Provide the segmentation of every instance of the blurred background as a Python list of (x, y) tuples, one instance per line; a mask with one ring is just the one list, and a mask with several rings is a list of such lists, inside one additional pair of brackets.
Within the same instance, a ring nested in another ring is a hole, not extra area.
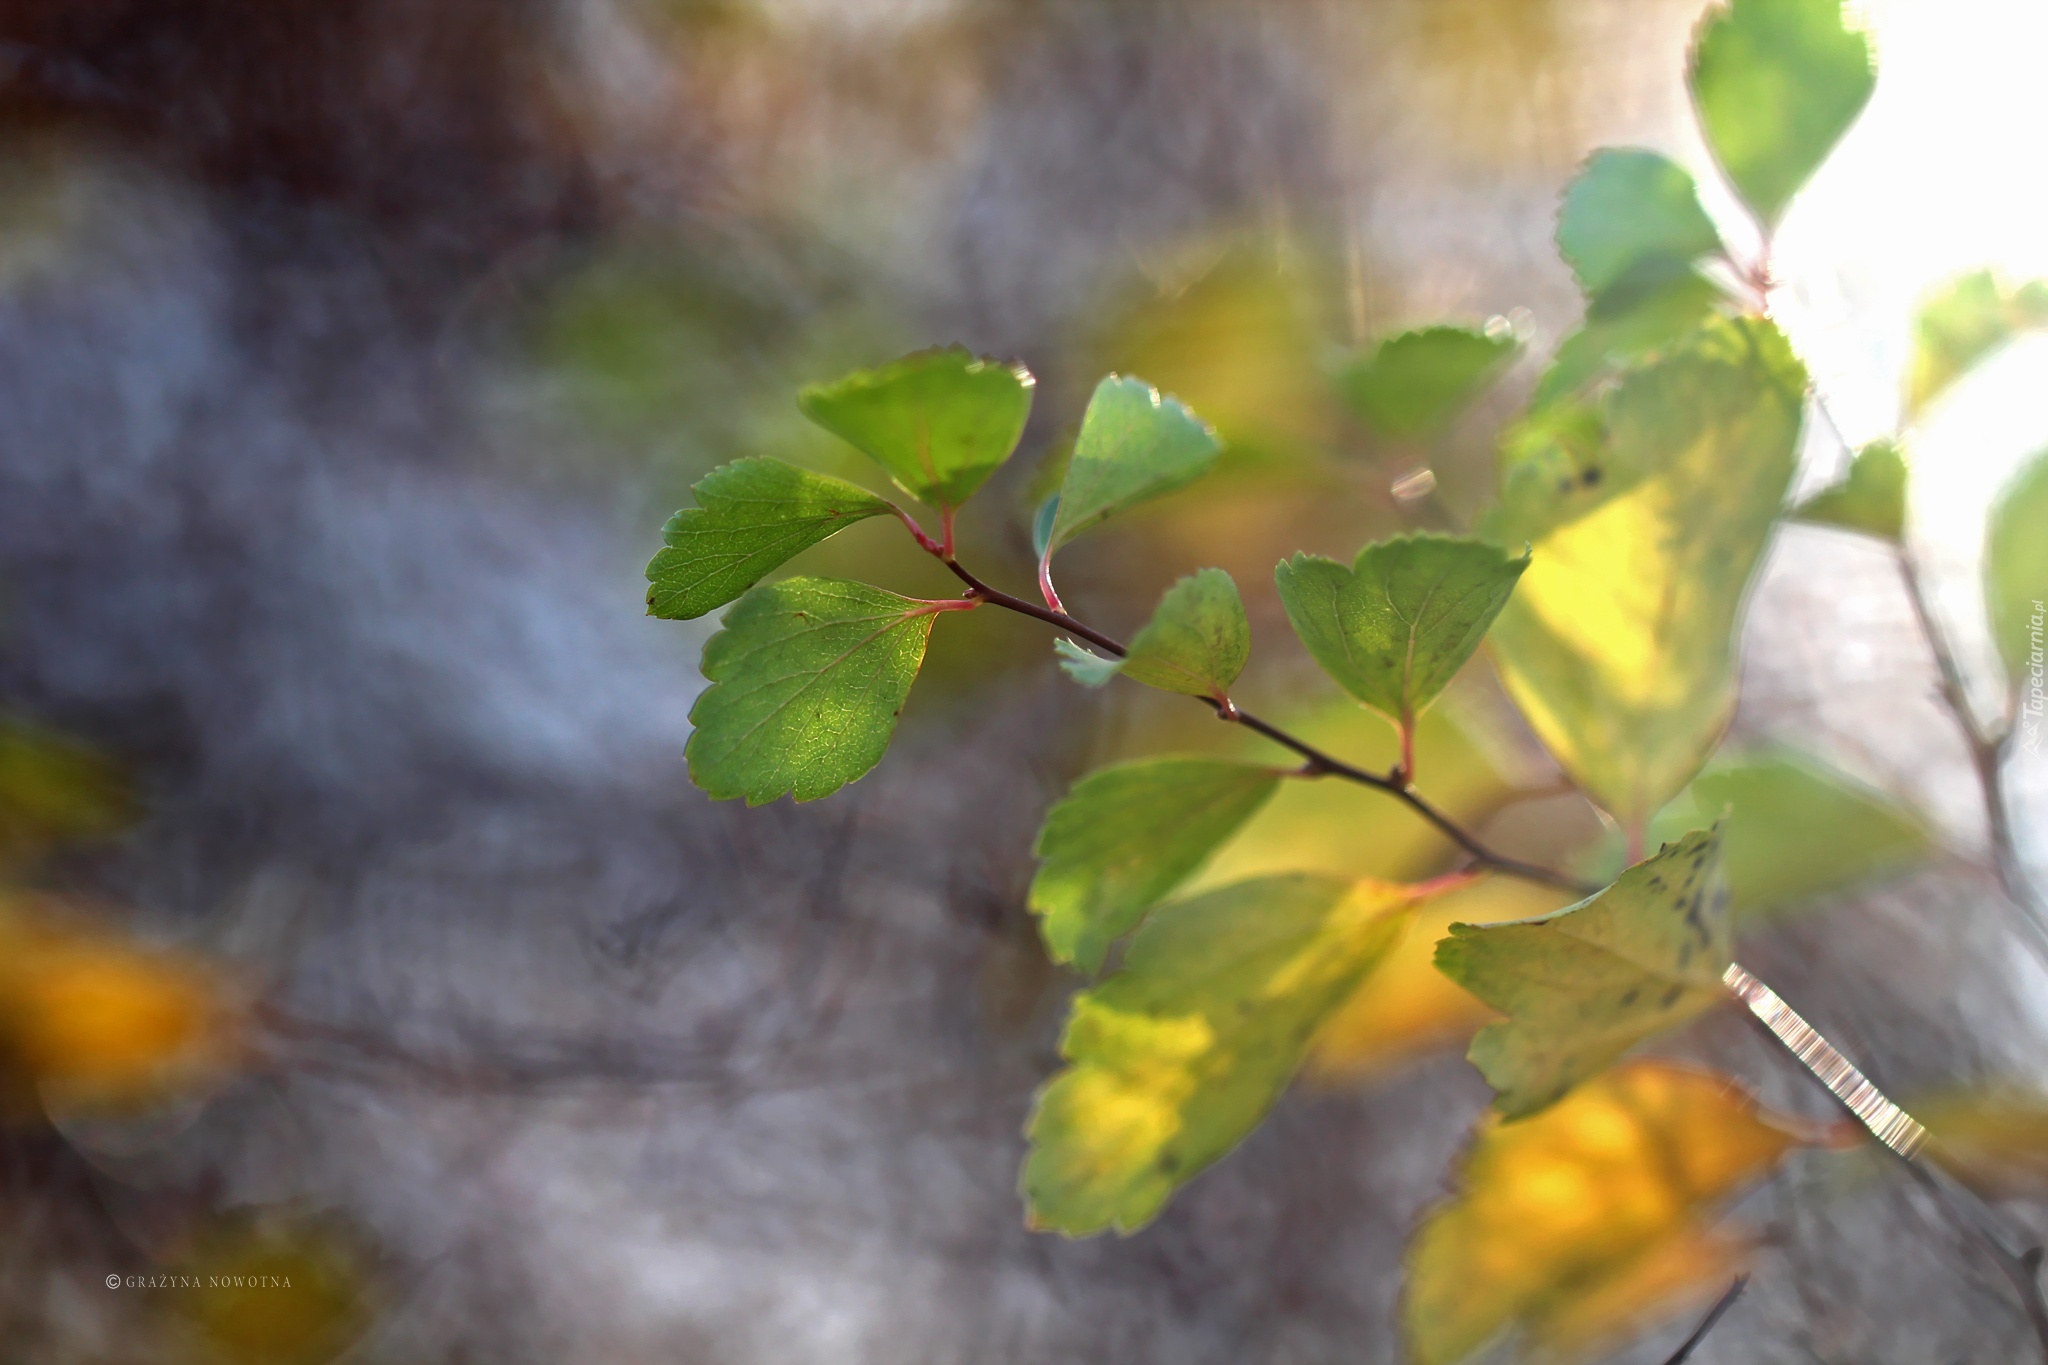
[[(1090, 761), (1234, 742), (1193, 708), (1065, 685), (1041, 632), (987, 612), (945, 622), (892, 754), (861, 784), (806, 808), (714, 806), (689, 786), (682, 756), (705, 624), (647, 620), (640, 571), (693, 480), (724, 460), (767, 453), (865, 481), (870, 471), (796, 412), (796, 387), (939, 342), (1021, 360), (1040, 380), (1024, 446), (963, 522), (983, 576), (1027, 583), (1030, 512), (1103, 371), (1135, 372), (1195, 406), (1230, 445), (1217, 475), (1063, 557), (1067, 603), (1120, 633), (1181, 573), (1220, 564), (1244, 586), (1259, 649), (1245, 693), (1371, 762), (1391, 761), (1391, 738), (1340, 706), (1283, 627), (1270, 565), (1297, 548), (1341, 556), (1401, 526), (1463, 527), (1492, 492), (1494, 439), (1580, 307), (1551, 239), (1558, 192), (1595, 145), (1655, 146), (1692, 167), (1731, 240), (1746, 230), (1693, 133), (1682, 74), (1696, 0), (0, 0), (0, 1013), (11, 1021), (0, 1099), (0, 1355), (20, 1361), (1391, 1362), (1402, 1242), (1487, 1096), (1450, 1025), (1357, 1020), (1262, 1130), (1138, 1237), (1073, 1243), (1026, 1233), (1014, 1191), (1024, 1117), (1076, 980), (1047, 965), (1023, 905), (1039, 813)], [(1934, 850), (1905, 873), (1756, 928), (1747, 960), (1906, 1097), (1969, 1081), (2048, 1082), (2048, 986), (1987, 875), (1975, 781), (1888, 556), (1873, 541), (1796, 527), (1782, 533), (1752, 602), (1737, 741), (1789, 744), (1904, 804)], [(1894, 429), (1915, 304), (1963, 269), (2048, 274), (2037, 86), (2048, 12), (2027, 0), (1869, 0), (1882, 70), (1875, 101), (1786, 220), (1773, 305), (1853, 443)], [(1995, 1272), (1875, 1166), (1799, 1166), (1760, 1196), (1758, 1278), (1699, 1361), (2008, 1362), (2029, 1338)], [(1989, 711), (1997, 675), (1973, 590), (1984, 507), (2013, 462), (2048, 442), (2048, 342), (2021, 340), (1948, 395), (1920, 430), (1914, 523)], [(1432, 718), (1435, 794), (1513, 852), (1598, 859), (1603, 835), (1475, 668)], [(1521, 341), (1514, 369), (1450, 430), (1395, 438), (1358, 422), (1333, 375), (1379, 336), (1441, 320)], [(1453, 852), (1365, 792), (1277, 802), (1205, 878), (1292, 866), (1416, 877)], [(1799, 1113), (1828, 1112), (1735, 1018), (1708, 1018), (1677, 1042)], [(805, 561), (916, 592), (946, 581), (891, 525), (864, 523)], [(2042, 772), (2031, 758), (2011, 772), (2025, 854), (2041, 856)], [(289, 1276), (290, 1292), (205, 1293), (148, 1276)], [(1827, 483), (1845, 456), (1816, 428), (1802, 482)], [(1682, 1322), (1616, 1358), (1663, 1360)]]

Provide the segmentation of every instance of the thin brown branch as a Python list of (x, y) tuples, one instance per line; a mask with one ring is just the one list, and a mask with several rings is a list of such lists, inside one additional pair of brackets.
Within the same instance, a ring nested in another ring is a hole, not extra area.
[(1735, 1277), (1728, 1288), (1713, 1305), (1695, 1329), (1666, 1361), (1664, 1365), (1680, 1365), (1689, 1359), (1697, 1348), (1744, 1291), (1749, 1279), (1746, 1273)]
[[(1218, 719), (1241, 725), (1305, 760), (1297, 775), (1306, 778), (1334, 777), (1378, 790), (1403, 803), (1452, 842), (1476, 864), (1497, 872), (1585, 896), (1597, 892), (1601, 886), (1559, 871), (1497, 853), (1409, 786), (1400, 767), (1385, 775), (1352, 765), (1242, 708), (1228, 697), (1196, 699), (1212, 707)], [(968, 586), (969, 596), (1049, 624), (1121, 659), (1129, 653), (1122, 643), (1065, 613), (998, 590), (949, 557), (945, 565)]]

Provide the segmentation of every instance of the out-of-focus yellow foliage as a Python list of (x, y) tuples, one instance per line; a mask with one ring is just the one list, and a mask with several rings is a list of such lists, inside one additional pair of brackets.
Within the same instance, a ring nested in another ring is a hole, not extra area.
[(1453, 921), (1484, 924), (1534, 917), (1571, 903), (1570, 894), (1514, 879), (1496, 876), (1422, 904), (1404, 938), (1343, 1007), (1328, 1021), (1312, 1044), (1307, 1066), (1311, 1078), (1328, 1082), (1349, 1081), (1380, 1075), (1429, 1052), (1466, 1047), (1476, 1030), (1498, 1016), (1434, 966), (1435, 945)]
[(25, 1101), (32, 1094), (45, 1109), (67, 1111), (122, 1109), (150, 1103), (209, 1084), (229, 1068), (239, 1048), (239, 1014), (226, 981), (202, 962), (185, 954), (150, 947), (91, 924), (39, 898), (17, 896), (0, 903), (0, 1046), (4, 1048), (11, 1089)]
[(1487, 1114), (1464, 1160), (1459, 1192), (1429, 1213), (1411, 1244), (1403, 1324), (1417, 1365), (1443, 1365), (1463, 1359), (1510, 1328), (1558, 1354), (1577, 1356), (1651, 1315), (1668, 1313), (1734, 1272), (1740, 1243), (1711, 1232), (1712, 1206), (1769, 1172), (1793, 1147), (1817, 1140), (1818, 1134), (1764, 1111), (1723, 1077), (1678, 1065), (1648, 1060), (1626, 1063), (1579, 1087), (1550, 1110), (1511, 1124)]
[(163, 1269), (199, 1283), (166, 1291), (165, 1306), (197, 1336), (201, 1360), (229, 1365), (314, 1365), (334, 1358), (357, 1336), (370, 1319), (367, 1278), (363, 1258), (347, 1239), (313, 1219), (243, 1216), (212, 1230), (177, 1264)]
[(133, 800), (119, 769), (89, 749), (21, 721), (0, 716), (0, 868), (20, 866), (64, 842), (103, 835), (121, 827), (133, 817)]
[(1928, 1128), (1931, 1140), (1926, 1154), (1971, 1188), (1986, 1196), (2038, 1194), (2048, 1190), (2048, 1096), (2011, 1087), (1951, 1092), (1914, 1104), (1911, 1112)]

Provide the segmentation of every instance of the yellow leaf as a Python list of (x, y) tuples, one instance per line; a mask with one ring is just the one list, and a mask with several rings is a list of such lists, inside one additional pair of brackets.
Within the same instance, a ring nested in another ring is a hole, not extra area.
[(1927, 1155), (1969, 1187), (1986, 1196), (2032, 1194), (2048, 1191), (2048, 1097), (2010, 1087), (1947, 1093), (1913, 1105), (1913, 1113), (1930, 1131)]
[(1418, 1365), (1446, 1365), (1464, 1359), (1509, 1329), (1520, 1328), (1560, 1346), (1604, 1336), (1633, 1305), (1648, 1313), (1670, 1310), (1670, 1301), (1648, 1302), (1644, 1297), (1690, 1291), (1710, 1264), (1717, 1275), (1727, 1263), (1685, 1239), (1701, 1237), (1714, 1205), (1768, 1173), (1791, 1148), (1818, 1140), (1817, 1134), (1761, 1109), (1724, 1077), (1662, 1061), (1627, 1062), (1581, 1086), (1550, 1110), (1516, 1123), (1483, 1117), (1463, 1163), (1458, 1193), (1429, 1212), (1410, 1243), (1403, 1320), (1412, 1355)]
[(1589, 445), (1543, 441), (1511, 455), (1501, 504), (1485, 528), (1500, 544), (1534, 543), (1534, 558), (1490, 637), (1504, 682), (1541, 739), (1583, 789), (1628, 827), (1638, 828), (1689, 781), (1718, 741), (1732, 709), (1736, 630), (1743, 601), (1793, 470), (1806, 377), (1781, 334), (1766, 321), (1738, 320), (1713, 323), (1672, 354), (1627, 378), (1605, 404), (1600, 437)]
[(370, 1320), (365, 1255), (352, 1237), (321, 1219), (273, 1211), (232, 1217), (199, 1237), (189, 1256), (163, 1268), (164, 1273), (194, 1278), (199, 1285), (170, 1292), (164, 1301), (207, 1346), (209, 1358), (230, 1365), (313, 1365), (336, 1358)]
[(0, 1036), (20, 1079), (36, 1087), (43, 1105), (54, 1110), (121, 1108), (153, 1102), (206, 1083), (228, 1067), (237, 1048), (238, 1017), (224, 979), (189, 955), (150, 947), (57, 912), (46, 903), (15, 900), (0, 921)]
[(1452, 922), (1487, 924), (1535, 917), (1569, 904), (1570, 894), (1505, 877), (1491, 877), (1420, 906), (1401, 941), (1321, 1030), (1312, 1046), (1307, 1068), (1311, 1078), (1323, 1082), (1355, 1081), (1386, 1073), (1430, 1051), (1465, 1047), (1478, 1028), (1500, 1016), (1443, 974), (1434, 964), (1435, 947)]
[(1027, 1129), (1031, 1148), (1021, 1180), (1032, 1226), (1084, 1237), (1111, 1228), (1126, 1234), (1150, 1222), (1177, 1188), (1229, 1152), (1264, 1116), (1294, 1075), (1315, 1029), (1385, 954), (1422, 889), (1299, 875), (1247, 882), (1158, 908), (1134, 937), (1120, 972), (1075, 998), (1060, 1048), (1069, 1064), (1040, 1091)]
[(1555, 1359), (1584, 1359), (1617, 1342), (1646, 1330), (1694, 1302), (1718, 1296), (1745, 1267), (1751, 1247), (1746, 1241), (1694, 1223), (1647, 1249), (1618, 1272), (1529, 1320), (1530, 1335)]

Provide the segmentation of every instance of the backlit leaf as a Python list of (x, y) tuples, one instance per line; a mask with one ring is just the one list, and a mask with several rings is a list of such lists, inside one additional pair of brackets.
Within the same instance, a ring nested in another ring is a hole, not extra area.
[(1144, 914), (1190, 875), (1270, 798), (1281, 777), (1275, 770), (1208, 758), (1166, 757), (1113, 766), (1087, 775), (1048, 814), (1034, 850), (1042, 863), (1028, 894), (1050, 956), (1090, 972), (1098, 969), (1110, 943), (1135, 927)]
[(2014, 288), (1988, 269), (1963, 275), (1923, 302), (1914, 324), (1914, 347), (1906, 382), (1907, 416), (1917, 415), (1952, 383), (1983, 358), (2022, 331), (2048, 326), (2048, 281), (2033, 281)]
[(1058, 642), (1066, 672), (1087, 686), (1101, 686), (1119, 673), (1134, 681), (1175, 693), (1221, 699), (1242, 672), (1249, 656), (1249, 627), (1242, 601), (1229, 575), (1221, 569), (1205, 569), (1180, 580), (1166, 592), (1148, 624), (1131, 641), (1128, 655), (1121, 661), (1103, 658), (1064, 640)]
[(1928, 1128), (1930, 1139), (1925, 1155), (1976, 1192), (1987, 1197), (2037, 1196), (2048, 1191), (2048, 1095), (2010, 1085), (1955, 1091), (1914, 1101), (1911, 1113)]
[(1068, 1065), (1040, 1092), (1029, 1126), (1031, 1148), (1021, 1181), (1032, 1225), (1082, 1237), (1112, 1228), (1126, 1234), (1149, 1223), (1176, 1189), (1231, 1150), (1265, 1115), (1296, 1071), (1313, 1032), (1381, 958), (1400, 933), (1414, 892), (1394, 885), (1294, 875), (1242, 883), (1156, 910), (1133, 940), (1120, 973), (1076, 997), (1060, 1046)]
[(1873, 55), (1867, 34), (1846, 24), (1842, 0), (1732, 0), (1706, 17), (1696, 36), (1690, 75), (1692, 91), (1708, 144), (1736, 189), (1769, 229), (1861, 112), (1876, 85)]
[(1110, 375), (1095, 389), (1069, 462), (1044, 553), (1049, 554), (1093, 526), (1140, 503), (1183, 487), (1209, 470), (1221, 450), (1213, 432), (1176, 399), (1162, 395), (1141, 379)]
[(1989, 518), (1984, 553), (1984, 584), (1992, 632), (2019, 698), (2022, 722), (2021, 744), (2027, 746), (2028, 720), (2035, 738), (2028, 752), (2037, 750), (2042, 707), (2043, 615), (2048, 597), (2048, 451), (2035, 455), (2000, 495)]
[(1600, 408), (1603, 421), (1573, 427), (1571, 441), (1533, 442), (1510, 451), (1501, 504), (1486, 522), (1488, 537), (1504, 544), (1534, 543), (1533, 561), (1492, 630), (1492, 644), (1504, 683), (1540, 738), (1580, 787), (1628, 826), (1642, 823), (1688, 782), (1718, 741), (1732, 709), (1736, 632), (1748, 585), (1782, 504), (1800, 431), (1805, 376), (1781, 334), (1767, 321), (1729, 320), (1712, 323), (1679, 349), (1623, 380)]
[(1479, 1028), (1500, 1016), (1442, 973), (1434, 963), (1436, 945), (1454, 922), (1486, 924), (1528, 918), (1560, 908), (1571, 898), (1565, 893), (1517, 879), (1495, 876), (1435, 898), (1418, 907), (1413, 922), (1381, 967), (1333, 1014), (1315, 1038), (1307, 1066), (1311, 1077), (1334, 1084), (1382, 1075), (1426, 1054), (1454, 1048), (1462, 1052)]
[(1531, 397), (1532, 420), (1543, 420), (1547, 409), (1621, 370), (1657, 355), (1690, 335), (1727, 302), (1719, 285), (1688, 268), (1680, 273), (1629, 276), (1589, 302), (1583, 324), (1562, 341)]
[(798, 802), (821, 798), (866, 774), (881, 759), (921, 664), (934, 617), (931, 605), (856, 582), (819, 578), (795, 578), (751, 590), (723, 617), (723, 629), (706, 644), (701, 671), (712, 684), (699, 696), (690, 717), (695, 728), (686, 750), (692, 780), (715, 799), (743, 797), (753, 806), (793, 791)]
[(1456, 1194), (1429, 1211), (1410, 1243), (1401, 1317), (1415, 1365), (1454, 1365), (1515, 1329), (1554, 1351), (1573, 1355), (1722, 1290), (1741, 1261), (1739, 1241), (1711, 1231), (1718, 1205), (1769, 1173), (1789, 1151), (1814, 1139), (1801, 1125), (1761, 1110), (1726, 1078), (1669, 1063), (1645, 1060), (1624, 1064), (1589, 1082), (1542, 1115), (1514, 1124), (1488, 1114), (1462, 1160)]
[(961, 347), (921, 351), (876, 369), (856, 372), (830, 384), (807, 387), (799, 397), (805, 415), (875, 459), (902, 489), (931, 506), (949, 510), (965, 502), (1015, 449), (1029, 413), (1034, 379), (1023, 367), (976, 357)]
[(1614, 884), (1577, 905), (1530, 920), (1485, 926), (1454, 924), (1437, 948), (1436, 963), (1448, 976), (1507, 1018), (1480, 1031), (1467, 1056), (1497, 1091), (1496, 1106), (1506, 1118), (1522, 1118), (1556, 1102), (1575, 1085), (1602, 1070), (1639, 1042), (1684, 1022), (1725, 997), (1720, 976), (1732, 956), (1725, 894), (1718, 883), (1719, 843), (1715, 832), (1702, 829), (1626, 870)]
[(1691, 174), (1659, 153), (1633, 148), (1607, 148), (1594, 152), (1565, 191), (1557, 228), (1557, 246), (1590, 300), (1625, 282), (1677, 277), (1689, 273), (1693, 261), (1722, 250), (1718, 232), (1699, 204)]
[(692, 488), (698, 507), (677, 511), (664, 528), (665, 546), (647, 567), (649, 614), (668, 619), (694, 619), (734, 599), (789, 559), (855, 522), (892, 511), (889, 503), (855, 485), (768, 458), (748, 458), (717, 468)]
[(1651, 826), (1651, 837), (1667, 839), (1722, 820), (1722, 872), (1732, 911), (1737, 917), (1786, 909), (1816, 897), (1895, 873), (1922, 861), (1934, 847), (1932, 832), (1911, 811), (1848, 777), (1798, 755), (1778, 751), (1715, 761)]
[(1382, 436), (1397, 439), (1426, 438), (1444, 429), (1497, 377), (1519, 347), (1513, 336), (1451, 326), (1438, 326), (1390, 335), (1367, 354), (1341, 369), (1335, 379), (1339, 390), (1361, 421)]
[(1906, 510), (1908, 471), (1902, 452), (1893, 441), (1876, 441), (1864, 447), (1855, 457), (1844, 480), (1816, 493), (1799, 505), (1792, 514), (1797, 520), (1840, 527), (1894, 542), (1902, 535)]
[(1367, 545), (1349, 568), (1326, 558), (1300, 553), (1276, 567), (1276, 585), (1290, 621), (1315, 660), (1351, 695), (1405, 728), (1441, 691), (1478, 646), (1529, 562), (1526, 555), (1516, 558), (1481, 540), (1417, 533)]

